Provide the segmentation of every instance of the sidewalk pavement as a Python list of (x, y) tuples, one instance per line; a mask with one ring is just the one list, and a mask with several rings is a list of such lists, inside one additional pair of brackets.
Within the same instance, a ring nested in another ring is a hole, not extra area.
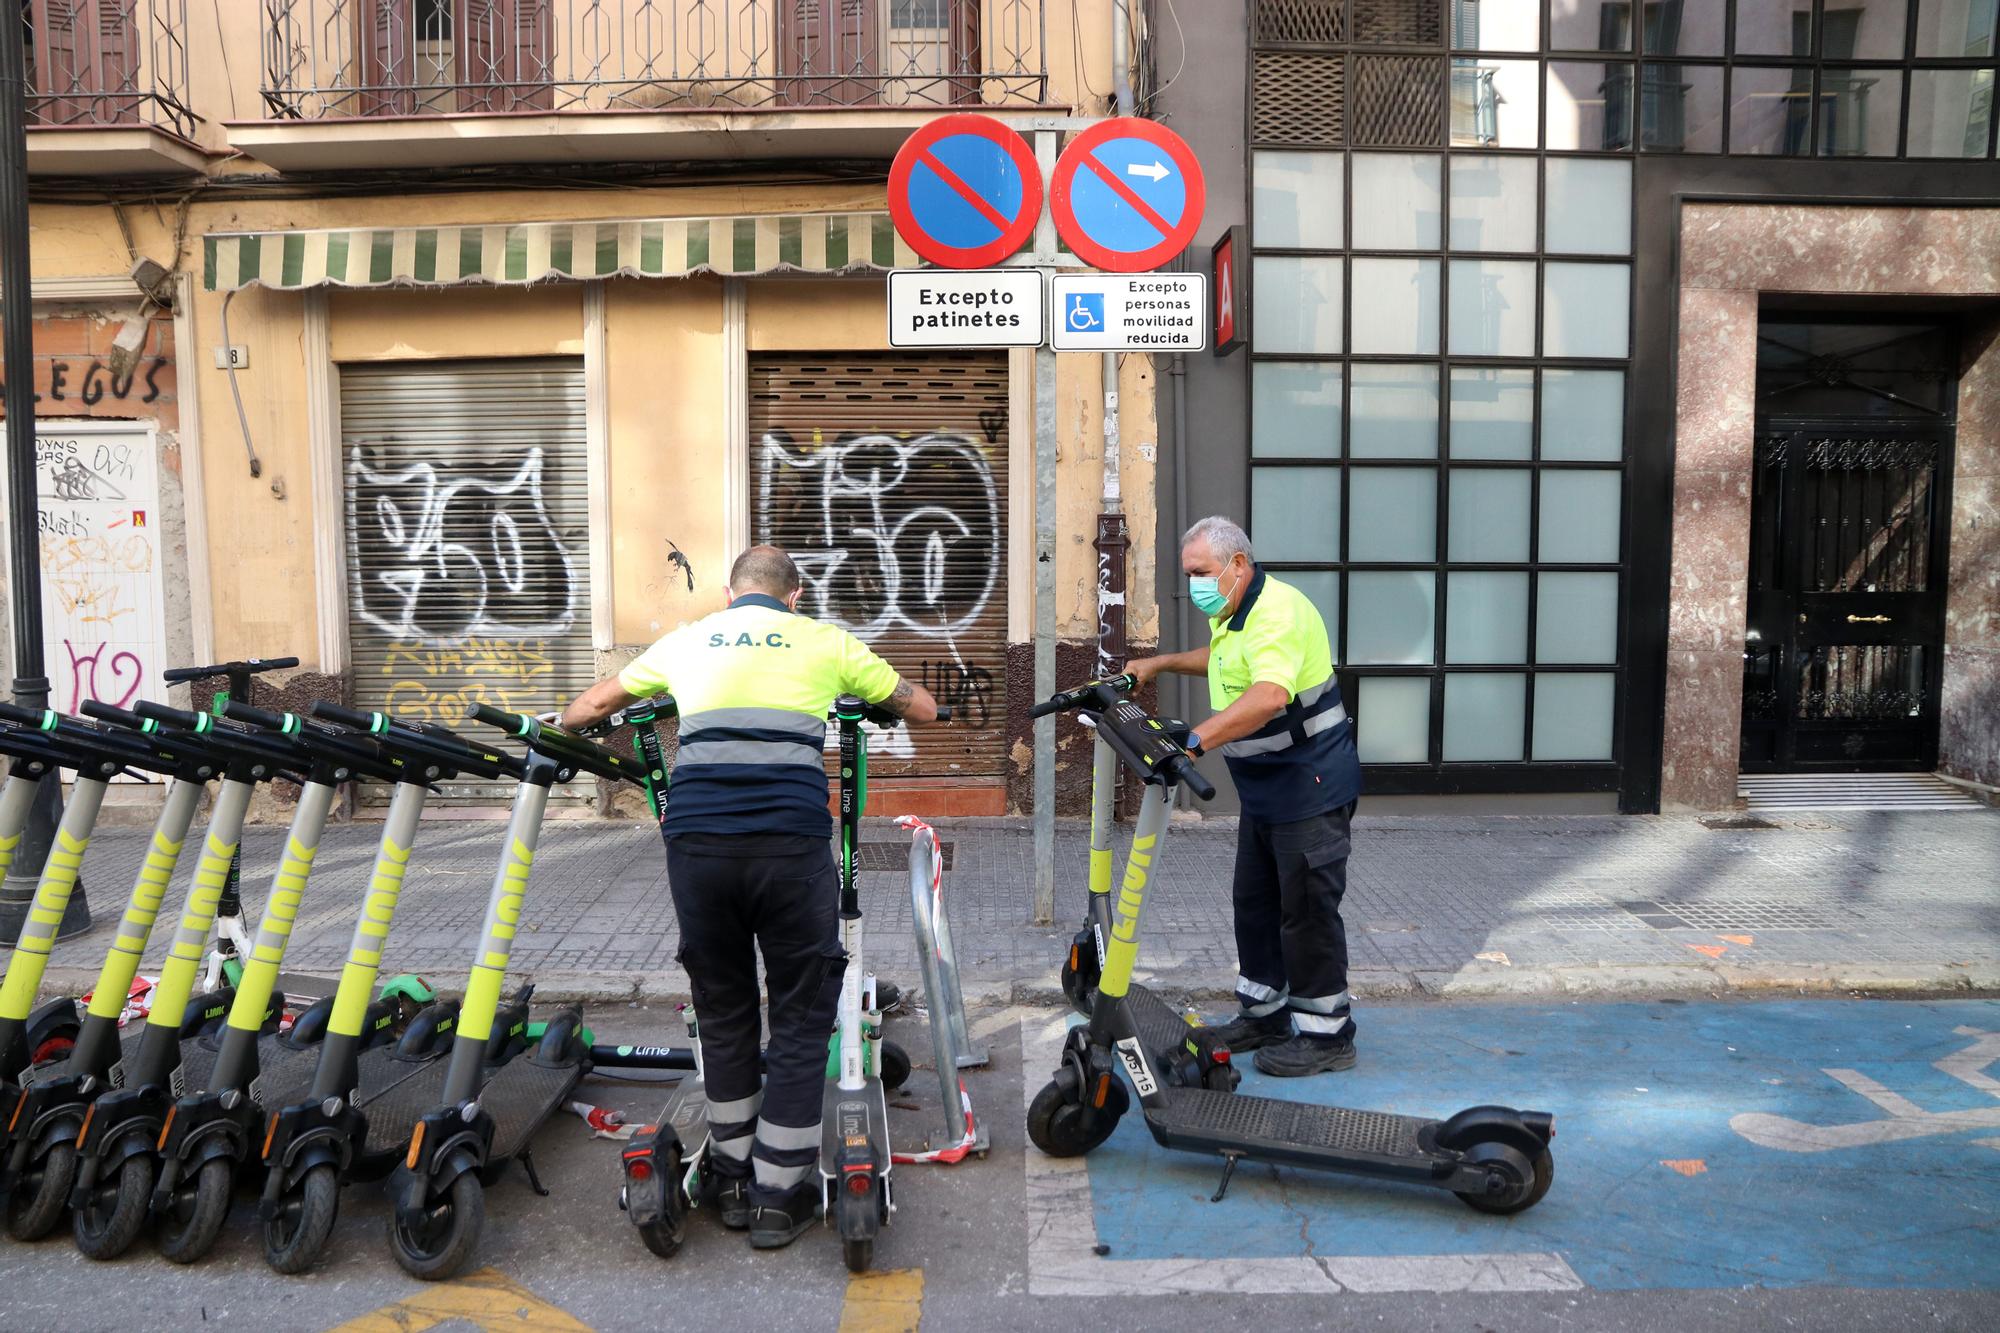
[[(1749, 991), (2000, 992), (2000, 813), (1840, 812), (1774, 817), (1357, 817), (1345, 911), (1356, 995), (1496, 996), (1706, 994)], [(512, 974), (537, 983), (537, 998), (611, 1002), (682, 998), (687, 991), (660, 844), (650, 825), (553, 820), (544, 830), (515, 945)], [(1056, 924), (1032, 922), (1033, 834), (1025, 819), (939, 821), (950, 861), (943, 883), (968, 1001), (1057, 1001), (1057, 971), (1085, 907), (1088, 827), (1066, 820), (1058, 831)], [(1227, 998), (1236, 972), (1228, 888), (1235, 834), (1232, 820), (1176, 820), (1144, 912), (1140, 974), (1168, 993), (1211, 1003)], [(503, 824), (439, 820), (420, 831), (384, 963), (387, 972), (416, 971), (447, 993), (458, 993), (477, 943)], [(335, 976), (345, 956), (380, 826), (357, 822), (328, 829), (291, 940), (286, 971)], [(906, 832), (872, 819), (864, 831), (863, 905), (871, 970), (912, 987), (920, 977), (911, 927)], [(45, 992), (85, 989), (93, 980), (147, 841), (142, 829), (101, 830), (84, 861), (96, 930), (57, 946)], [(256, 915), (284, 834), (262, 826), (245, 835), (245, 910)], [(156, 970), (195, 857), (185, 855), (143, 969)]]

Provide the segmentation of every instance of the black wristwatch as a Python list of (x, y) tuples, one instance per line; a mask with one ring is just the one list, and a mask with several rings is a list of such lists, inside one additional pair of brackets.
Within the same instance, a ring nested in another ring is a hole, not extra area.
[(1190, 729), (1188, 733), (1184, 748), (1190, 753), (1198, 757), (1204, 754), (1205, 750), (1198, 732)]

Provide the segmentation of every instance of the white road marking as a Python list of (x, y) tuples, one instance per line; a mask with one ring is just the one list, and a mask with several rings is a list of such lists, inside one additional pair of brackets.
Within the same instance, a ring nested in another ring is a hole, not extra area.
[[(1585, 1285), (1560, 1255), (1552, 1253), (1410, 1256), (1306, 1256), (1219, 1260), (1214, 1258), (1126, 1260), (1093, 1254), (1097, 1239), (1087, 1158), (1059, 1159), (1046, 1156), (1029, 1144), (1025, 1149), (1025, 1209), (1028, 1232), (1029, 1292), (1038, 1296), (1147, 1296), (1165, 1294), (1330, 1294), (1340, 1292), (1500, 1292), (1580, 1290)], [(1024, 1109), (1058, 1064), (1067, 1019), (1043, 1014), (1021, 1017)]]
[[(1775, 1150), (1804, 1153), (1859, 1147), (1977, 1129), (2000, 1128), (2000, 1106), (1932, 1113), (1855, 1070), (1826, 1069), (1821, 1071), (1889, 1113), (1886, 1119), (1832, 1126), (1816, 1125), (1766, 1113), (1744, 1113), (1731, 1118), (1730, 1127), (1751, 1143)], [(2000, 1099), (2000, 1082), (1983, 1072), (2000, 1057), (2000, 1035), (1961, 1025), (1954, 1033), (1976, 1039), (1970, 1046), (1932, 1063), (1935, 1069)], [(2000, 1140), (1978, 1140), (1977, 1146), (2000, 1147)]]

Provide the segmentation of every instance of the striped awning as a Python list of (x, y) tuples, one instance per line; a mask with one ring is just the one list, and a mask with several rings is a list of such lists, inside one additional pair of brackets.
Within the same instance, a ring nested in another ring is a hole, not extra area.
[(204, 286), (210, 291), (229, 291), (256, 284), (283, 291), (327, 286), (353, 287), (513, 284), (615, 277), (675, 277), (693, 274), (751, 275), (778, 272), (839, 273), (917, 267), (923, 262), (897, 235), (887, 212), (624, 220), (211, 234), (206, 237)]

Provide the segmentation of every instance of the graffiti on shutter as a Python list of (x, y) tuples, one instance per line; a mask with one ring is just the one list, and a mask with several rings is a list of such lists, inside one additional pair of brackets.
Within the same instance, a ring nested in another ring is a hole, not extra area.
[[(355, 705), (460, 729), (472, 702), (532, 714), (560, 707), (594, 679), (594, 660), (590, 640), (583, 388), (580, 364), (571, 360), (347, 367), (342, 374), (342, 421), (349, 558), (350, 631)], [(456, 794), (487, 801), (497, 790), (468, 783)]]
[(932, 356), (759, 356), (752, 364), (753, 527), (757, 541), (779, 545), (794, 555), (805, 583), (800, 611), (845, 627), (958, 713), (951, 728), (898, 728), (873, 744), (872, 771), (883, 776), (998, 779), (1003, 771), (1006, 604), (1007, 368), (1004, 356), (956, 354)]

